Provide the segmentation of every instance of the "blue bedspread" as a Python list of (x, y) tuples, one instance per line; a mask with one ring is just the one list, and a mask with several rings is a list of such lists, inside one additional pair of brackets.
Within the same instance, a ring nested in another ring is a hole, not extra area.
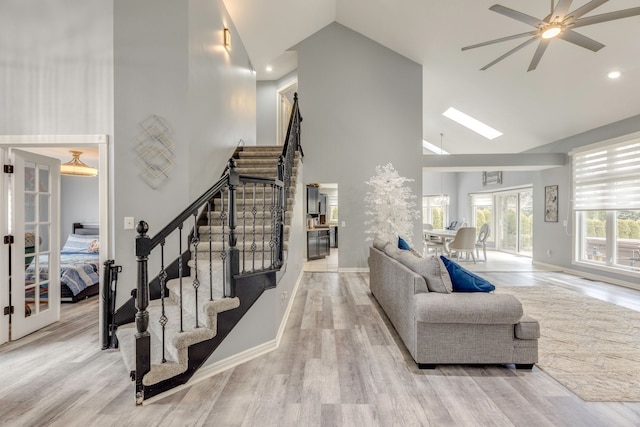
[[(99, 283), (99, 253), (80, 253), (66, 254), (61, 254), (60, 269), (60, 276), (61, 284), (66, 284), (75, 296), (83, 290), (92, 285)], [(41, 255), (39, 258), (39, 268), (41, 277), (41, 281), (48, 277), (48, 255)], [(35, 275), (35, 259), (29, 266), (25, 272), (26, 280), (33, 280)]]

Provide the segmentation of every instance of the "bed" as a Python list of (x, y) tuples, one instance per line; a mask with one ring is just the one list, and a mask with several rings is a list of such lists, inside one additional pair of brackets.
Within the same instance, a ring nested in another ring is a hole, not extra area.
[[(100, 273), (98, 227), (74, 223), (72, 232), (67, 238), (60, 254), (60, 268), (61, 302), (75, 302), (99, 293), (99, 271)], [(40, 255), (39, 260), (40, 274), (48, 274), (48, 259), (47, 255)], [(35, 269), (33, 261), (26, 269), (27, 281), (30, 275), (35, 275)]]

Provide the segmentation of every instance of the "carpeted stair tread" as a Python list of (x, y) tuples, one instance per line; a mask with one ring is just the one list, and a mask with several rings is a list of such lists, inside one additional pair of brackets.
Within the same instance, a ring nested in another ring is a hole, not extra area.
[[(218, 241), (229, 235), (229, 228), (217, 225), (204, 225), (198, 227), (198, 231), (201, 242), (208, 242), (210, 234), (213, 241)], [(271, 222), (261, 222), (256, 221), (255, 228), (251, 220), (247, 220), (247, 224), (243, 227), (242, 221), (238, 221), (239, 223), (236, 229), (237, 232), (241, 233), (245, 232), (249, 235), (253, 235), (253, 231), (255, 231), (257, 237), (263, 235), (261, 234), (270, 235), (272, 227)], [(284, 225), (284, 230), (285, 238), (287, 238), (291, 230), (291, 225)]]
[[(150, 385), (165, 379), (170, 378), (185, 371), (188, 365), (179, 363), (169, 354), (165, 351), (165, 356), (166, 362), (162, 364), (162, 342), (161, 337), (156, 335), (154, 331), (149, 328), (151, 348), (151, 370), (143, 379), (143, 384)], [(128, 324), (119, 326), (116, 332), (119, 344), (119, 348), (128, 373), (135, 370), (135, 340), (136, 328), (135, 323)]]
[[(269, 214), (269, 208), (272, 203), (273, 197), (262, 197), (262, 195), (256, 195), (254, 200), (253, 195), (249, 195), (245, 193), (245, 197), (243, 199), (241, 191), (237, 194), (236, 205), (239, 216), (243, 211), (247, 211), (247, 215), (252, 215), (250, 211), (254, 206), (261, 212), (263, 205)], [(212, 206), (214, 210), (220, 210), (223, 204), (226, 210), (228, 201), (225, 198), (224, 205), (222, 199), (214, 199)], [(287, 198), (287, 206), (293, 206), (295, 198)], [(245, 206), (251, 208), (245, 210)]]
[[(222, 250), (228, 248), (228, 227), (221, 227), (221, 212), (223, 203), (226, 210), (228, 199), (228, 190), (223, 190), (222, 195), (212, 199), (211, 210), (202, 217), (213, 225), (202, 224), (198, 226), (200, 240), (196, 248), (191, 244), (192, 259), (188, 261), (190, 275), (182, 278), (182, 333), (180, 329), (180, 279), (169, 279), (166, 284), (169, 294), (164, 300), (164, 309), (167, 320), (164, 331), (166, 363), (162, 363), (162, 326), (159, 321), (162, 313), (162, 299), (152, 300), (147, 309), (149, 313), (149, 333), (151, 337), (151, 370), (143, 379), (143, 384), (147, 386), (160, 382), (185, 372), (188, 366), (188, 346), (213, 338), (217, 332), (218, 313), (240, 307), (239, 298), (228, 298), (223, 296), (224, 265), (221, 258)], [(259, 184), (249, 183), (237, 187), (237, 247), (240, 253), (240, 269), (242, 273), (268, 268), (275, 254), (271, 241), (262, 239), (271, 239), (273, 219), (270, 209), (274, 196), (273, 188)], [(279, 157), (282, 153), (283, 146), (247, 146), (237, 153), (236, 170), (240, 175), (264, 178), (277, 178)], [(128, 371), (135, 370), (135, 323), (119, 326), (117, 334)], [(286, 195), (288, 208), (284, 215), (284, 252), (286, 257), (295, 201), (298, 164), (301, 160), (300, 153), (296, 153), (291, 177), (292, 183)], [(193, 285), (196, 278), (198, 283), (197, 292)], [(254, 205), (259, 212), (252, 213)], [(198, 319), (196, 328), (196, 309)]]

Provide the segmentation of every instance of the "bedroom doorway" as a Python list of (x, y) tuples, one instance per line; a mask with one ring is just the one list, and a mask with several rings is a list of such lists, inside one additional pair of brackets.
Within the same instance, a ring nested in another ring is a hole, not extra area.
[[(97, 150), (99, 217), (99, 230), (100, 252), (99, 257), (101, 266), (110, 257), (109, 206), (109, 172), (108, 168), (109, 148), (107, 135), (0, 135), (0, 164), (9, 165), (9, 151), (15, 149), (32, 152), (41, 149), (63, 149), (85, 147), (91, 147)], [(8, 270), (9, 244), (1, 244), (0, 249), (0, 308), (6, 313), (10, 313), (13, 308), (14, 316), (18, 308), (15, 301), (9, 293)], [(3, 172), (0, 176), (0, 231), (3, 237), (10, 236), (9, 232), (8, 191), (9, 179), (7, 174)], [(17, 338), (15, 334), (9, 335), (10, 327), (10, 315), (0, 315), (0, 344)], [(96, 313), (101, 323), (102, 315), (102, 305)], [(102, 292), (102, 283), (98, 287)], [(99, 325), (98, 334), (103, 325)], [(96, 297), (101, 299), (101, 294)], [(58, 310), (60, 305), (56, 303)]]

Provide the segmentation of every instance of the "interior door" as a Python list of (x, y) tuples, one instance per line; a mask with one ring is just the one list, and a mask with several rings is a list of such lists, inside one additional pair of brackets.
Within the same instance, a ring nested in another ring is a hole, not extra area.
[(10, 287), (10, 295), (13, 311), (11, 315), (10, 340), (15, 340), (59, 320), (60, 316), (60, 275), (59, 234), (60, 160), (13, 149), (8, 152), (15, 169), (10, 179), (9, 194), (9, 222), (13, 242), (11, 246)]

